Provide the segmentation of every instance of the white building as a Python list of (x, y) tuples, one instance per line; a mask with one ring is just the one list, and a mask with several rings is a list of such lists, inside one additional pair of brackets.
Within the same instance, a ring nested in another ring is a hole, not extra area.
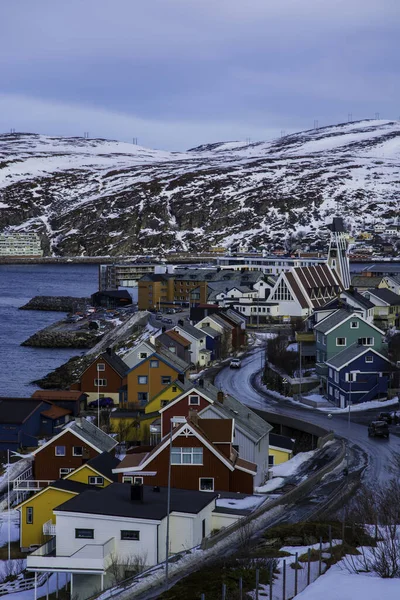
[[(164, 561), (166, 557), (167, 508), (167, 488), (131, 485), (124, 483), (115, 483), (101, 490), (87, 490), (53, 510), (56, 517), (55, 537), (27, 557), (27, 571), (69, 573), (71, 577), (71, 599), (75, 596), (80, 600), (87, 598), (97, 590), (102, 590), (111, 584), (110, 566), (114, 561), (124, 570), (129, 570), (129, 565), (137, 556), (149, 567)], [(173, 554), (190, 549), (200, 544), (203, 538), (209, 535), (213, 528), (212, 518), (217, 494), (177, 489), (171, 489), (170, 536), (169, 553)]]
[(0, 256), (17, 257), (22, 257), (26, 256), (31, 257), (39, 257), (43, 256), (43, 252), (39, 236), (35, 233), (0, 233)]

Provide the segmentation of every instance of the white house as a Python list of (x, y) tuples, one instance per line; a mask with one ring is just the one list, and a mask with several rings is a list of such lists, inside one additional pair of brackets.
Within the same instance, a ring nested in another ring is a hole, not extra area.
[(145, 340), (135, 346), (125, 355), (123, 359), (130, 369), (134, 367), (142, 361), (148, 357), (155, 352), (155, 347), (149, 340)]
[[(133, 569), (128, 565), (138, 556), (147, 567), (163, 562), (166, 557), (167, 507), (167, 488), (132, 485), (124, 483), (115, 483), (101, 490), (88, 490), (66, 502), (54, 510), (56, 518), (55, 537), (27, 557), (27, 571), (69, 573), (71, 577), (71, 597), (77, 596), (79, 600), (87, 598), (97, 590), (102, 590), (111, 584), (110, 566), (113, 562), (121, 566), (121, 571)], [(171, 488), (169, 553), (174, 554), (194, 547), (200, 544), (203, 538), (211, 533), (213, 526), (212, 520), (217, 494)]]
[(191, 362), (196, 365), (207, 366), (211, 361), (211, 351), (206, 348), (206, 335), (202, 333), (199, 329), (189, 324), (182, 324), (178, 323), (174, 328), (180, 335), (190, 342)]

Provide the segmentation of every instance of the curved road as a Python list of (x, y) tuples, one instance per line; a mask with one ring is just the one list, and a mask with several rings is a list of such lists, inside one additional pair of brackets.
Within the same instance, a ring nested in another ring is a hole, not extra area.
[(262, 394), (253, 388), (250, 378), (261, 369), (264, 356), (265, 348), (257, 348), (242, 359), (242, 369), (232, 370), (228, 367), (222, 370), (215, 378), (215, 385), (240, 400), (245, 404), (251, 407), (297, 418), (332, 430), (339, 436), (348, 440), (349, 444), (358, 446), (365, 452), (368, 458), (368, 466), (364, 473), (364, 483), (375, 485), (378, 481), (382, 483), (390, 479), (391, 474), (388, 468), (395, 453), (400, 453), (400, 438), (395, 435), (391, 435), (389, 440), (378, 438), (369, 438), (366, 425), (351, 422), (349, 427), (347, 417), (342, 415), (335, 415), (329, 420), (327, 414), (292, 401), (278, 399), (267, 394)]

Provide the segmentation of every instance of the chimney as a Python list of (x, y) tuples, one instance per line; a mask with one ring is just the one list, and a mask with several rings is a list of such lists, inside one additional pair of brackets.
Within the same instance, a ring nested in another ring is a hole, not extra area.
[(143, 503), (143, 485), (141, 484), (132, 484), (131, 487), (131, 492), (130, 497), (131, 495), (131, 501), (135, 502), (139, 502)]
[(220, 402), (222, 405), (224, 401), (224, 394), (222, 390), (219, 390), (217, 394), (217, 398), (218, 402)]
[(202, 388), (204, 388), (204, 379), (202, 378), (201, 377), (198, 381), (198, 386)]
[(177, 378), (181, 383), (185, 383), (185, 375), (181, 373), (179, 375), (178, 373), (178, 378)]
[(112, 351), (111, 347), (107, 347), (106, 349), (106, 353), (110, 356), (112, 355)]
[(199, 419), (197, 411), (192, 409), (189, 409), (189, 413), (188, 416), (189, 420), (193, 422), (196, 425), (198, 425), (198, 421)]

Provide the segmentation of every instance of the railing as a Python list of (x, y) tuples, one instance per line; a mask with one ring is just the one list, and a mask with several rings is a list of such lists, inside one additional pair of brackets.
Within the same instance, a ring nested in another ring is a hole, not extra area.
[(56, 550), (56, 537), (54, 536), (49, 540), (30, 554), (29, 557), (32, 556), (36, 556), (40, 557), (47, 556)]
[(56, 525), (52, 523), (52, 522), (51, 518), (50, 520), (43, 524), (43, 533), (44, 535), (48, 535), (55, 536), (56, 534)]
[[(11, 582), (5, 583), (0, 584), (0, 596), (6, 595), (12, 593), (26, 591), (35, 588), (35, 578), (34, 578), (22, 579), (18, 579)], [(40, 587), (45, 584), (51, 573), (39, 573), (36, 582), (37, 587)]]
[(83, 570), (97, 572), (103, 572), (107, 569), (111, 562), (115, 544), (115, 539), (111, 538), (103, 544), (86, 544), (70, 555), (61, 555), (56, 553), (56, 539), (54, 536), (51, 540), (27, 556), (27, 570), (47, 571), (68, 570), (73, 572)]
[(13, 489), (16, 491), (30, 491), (34, 492), (39, 491), (49, 486), (54, 480), (26, 480), (28, 479), (18, 480), (18, 479), (13, 481)]

